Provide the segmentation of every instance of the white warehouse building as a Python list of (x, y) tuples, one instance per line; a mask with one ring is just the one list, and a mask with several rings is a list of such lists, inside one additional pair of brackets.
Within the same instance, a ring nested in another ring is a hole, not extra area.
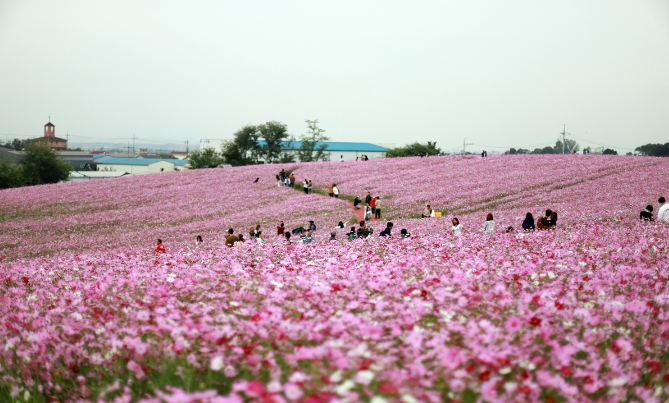
[(188, 169), (190, 161), (186, 160), (170, 159), (129, 158), (128, 158), (103, 156), (95, 159), (99, 171), (126, 172), (132, 174), (141, 174), (163, 172), (183, 170)]

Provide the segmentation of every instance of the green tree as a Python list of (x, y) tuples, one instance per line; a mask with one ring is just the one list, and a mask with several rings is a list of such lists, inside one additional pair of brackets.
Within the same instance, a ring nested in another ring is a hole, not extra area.
[(205, 148), (199, 151), (195, 151), (190, 154), (189, 161), (190, 169), (214, 168), (217, 167), (224, 162), (223, 156), (214, 149), (212, 148)]
[(442, 152), (442, 150), (436, 146), (436, 142), (431, 142), (429, 141), (425, 144), (423, 144), (416, 142), (409, 144), (403, 147), (399, 147), (391, 149), (387, 153), (389, 157), (399, 157), (418, 156), (427, 154), (432, 155), (440, 155)]
[(22, 172), (22, 168), (20, 165), (12, 164), (9, 160), (4, 158), (0, 158), (0, 189), (12, 188), (17, 187), (23, 186), (24, 182)]
[(320, 160), (324, 161), (329, 160), (329, 153), (326, 152), (327, 144), (318, 144), (329, 140), (329, 138), (324, 135), (325, 130), (318, 127), (318, 120), (306, 120), (307, 126), (307, 134), (302, 135), (300, 139), (302, 143), (300, 148), (297, 152), (299, 160), (303, 162), (319, 161)]
[(274, 121), (270, 121), (258, 126), (257, 128), (259, 135), (266, 143), (262, 147), (262, 153), (267, 163), (272, 163), (280, 161), (283, 162), (282, 159), (283, 155), (287, 154), (284, 150), (284, 142), (289, 136), (287, 132), (287, 126), (282, 123)]
[(643, 155), (651, 156), (655, 156), (662, 157), (669, 156), (669, 143), (661, 144), (656, 144), (648, 143), (650, 144), (643, 145), (636, 148), (635, 150)]
[(243, 127), (234, 133), (234, 140), (223, 145), (222, 150), (222, 154), (226, 162), (233, 166), (251, 165), (257, 163), (259, 158), (262, 154), (262, 149), (258, 142), (260, 136), (258, 127), (252, 125), (248, 125)]
[(618, 152), (612, 149), (608, 148), (606, 148), (603, 152), (602, 154), (607, 155), (618, 155)]
[[(564, 144), (564, 153), (566, 154), (570, 154), (576, 151), (578, 152), (580, 148), (579, 147), (578, 143), (574, 140), (570, 139), (565, 139)], [(554, 153), (557, 154), (562, 154), (563, 150), (562, 141), (558, 139), (554, 148)]]
[(59, 159), (51, 148), (45, 145), (39, 144), (29, 144), (25, 146), (25, 154), (21, 160), (24, 182), (25, 185), (35, 185), (53, 183), (68, 179), (70, 173), (73, 169), (70, 163)]

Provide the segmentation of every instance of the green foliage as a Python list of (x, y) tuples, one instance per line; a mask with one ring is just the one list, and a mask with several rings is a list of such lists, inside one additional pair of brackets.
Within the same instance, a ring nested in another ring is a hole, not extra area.
[(650, 144), (643, 145), (636, 148), (635, 150), (643, 155), (652, 156), (664, 157), (669, 156), (669, 143), (661, 144), (656, 144), (648, 143)]
[(262, 148), (258, 143), (260, 136), (258, 127), (253, 125), (246, 125), (234, 133), (234, 139), (223, 146), (222, 154), (226, 163), (235, 166), (249, 165), (256, 164), (262, 153)]
[(4, 159), (0, 159), (0, 189), (12, 188), (17, 187), (23, 186), (22, 167), (18, 165), (12, 164), (9, 160), (2, 158)]
[[(569, 139), (565, 139), (564, 144), (564, 154), (570, 154), (576, 151), (578, 152), (580, 148), (578, 144), (575, 140)], [(558, 139), (554, 148), (554, 154), (563, 154), (563, 149), (562, 140)]]
[(520, 154), (529, 154), (532, 152), (530, 151), (531, 150), (519, 148), (521, 149), (509, 148), (511, 149), (507, 151), (503, 154), (511, 155)]
[(213, 168), (217, 167), (224, 162), (223, 156), (214, 149), (212, 148), (206, 148), (199, 151), (192, 152), (189, 158), (190, 162), (189, 164), (191, 169)]
[(608, 148), (606, 148), (603, 152), (602, 154), (607, 155), (618, 155), (618, 152), (612, 149)]
[(303, 162), (322, 161), (329, 160), (329, 153), (326, 153), (327, 144), (316, 145), (319, 142), (323, 142), (330, 139), (324, 135), (325, 130), (318, 127), (318, 120), (306, 120), (307, 126), (307, 133), (301, 136), (302, 145), (297, 152), (299, 160)]
[(23, 173), (24, 185), (35, 185), (53, 183), (68, 179), (69, 173), (73, 169), (70, 163), (59, 159), (51, 148), (47, 146), (39, 144), (29, 144), (25, 146), (25, 154), (21, 160), (22, 169)]
[(399, 147), (391, 149), (387, 153), (389, 157), (399, 157), (418, 156), (427, 154), (430, 155), (438, 155), (442, 154), (442, 150), (436, 146), (436, 142), (431, 142), (429, 141), (425, 144), (423, 144), (416, 142), (407, 145), (403, 147)]
[(265, 142), (262, 148), (262, 153), (267, 163), (272, 163), (280, 161), (283, 162), (290, 162), (282, 160), (286, 154), (283, 150), (283, 141), (287, 140), (289, 136), (287, 132), (287, 126), (282, 123), (274, 121), (270, 121), (256, 127), (260, 136)]
[(23, 150), (24, 146), (29, 142), (26, 140), (21, 140), (16, 138), (11, 141), (12, 142), (8, 141), (1, 145), (4, 147), (16, 150), (18, 151)]

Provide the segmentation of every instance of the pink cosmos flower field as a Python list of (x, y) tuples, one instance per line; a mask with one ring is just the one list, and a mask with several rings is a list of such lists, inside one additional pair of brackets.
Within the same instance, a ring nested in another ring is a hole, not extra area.
[[(15, 402), (373, 402), (469, 402), (666, 401), (669, 397), (669, 225), (637, 221), (639, 211), (669, 190), (669, 164), (665, 159), (615, 156), (492, 156), (486, 159), (459, 156), (243, 167), (167, 173), (0, 191), (0, 319), (0, 401)], [(369, 191), (382, 197), (384, 214), (395, 222), (392, 239), (377, 237), (386, 221), (374, 222), (373, 236), (348, 242), (342, 231), (330, 242), (330, 230), (341, 220), (349, 227), (353, 213), (346, 198)], [(312, 179), (317, 190), (337, 182), (342, 200), (277, 186), (274, 176), (282, 167), (293, 171), (298, 180)], [(275, 233), (278, 219), (291, 229), (314, 219), (318, 227), (314, 244), (287, 243)], [(548, 207), (559, 213), (557, 229), (524, 233), (518, 230), (527, 211), (537, 215)], [(268, 236), (264, 245), (248, 242), (234, 249), (224, 246), (224, 233), (230, 226), (243, 233), (258, 223)], [(415, 219), (427, 202), (445, 215), (441, 218)], [(494, 213), (497, 230), (488, 236), (482, 229), (485, 214)], [(462, 235), (452, 234), (450, 220), (455, 213), (466, 228)], [(162, 238), (168, 253), (155, 254), (155, 238)], [(406, 227), (413, 236), (400, 240), (399, 229)], [(204, 236), (204, 245), (194, 245), (196, 234)]]

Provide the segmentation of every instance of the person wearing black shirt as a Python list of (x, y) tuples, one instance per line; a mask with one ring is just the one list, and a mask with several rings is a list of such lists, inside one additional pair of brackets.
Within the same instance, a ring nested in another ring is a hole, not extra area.
[(366, 197), (365, 202), (367, 205), (371, 205), (371, 203), (372, 197), (370, 192), (368, 192)]
[(653, 206), (648, 204), (644, 210), (640, 212), (640, 219), (646, 221), (650, 221), (650, 222), (654, 221), (652, 213), (653, 211)]
[(388, 222), (386, 227), (380, 234), (381, 237), (392, 237), (391, 231), (393, 227), (393, 223), (392, 222)]
[(528, 212), (525, 219), (522, 224), (522, 227), (524, 231), (534, 231), (536, 227), (535, 226), (534, 219), (532, 214)]

